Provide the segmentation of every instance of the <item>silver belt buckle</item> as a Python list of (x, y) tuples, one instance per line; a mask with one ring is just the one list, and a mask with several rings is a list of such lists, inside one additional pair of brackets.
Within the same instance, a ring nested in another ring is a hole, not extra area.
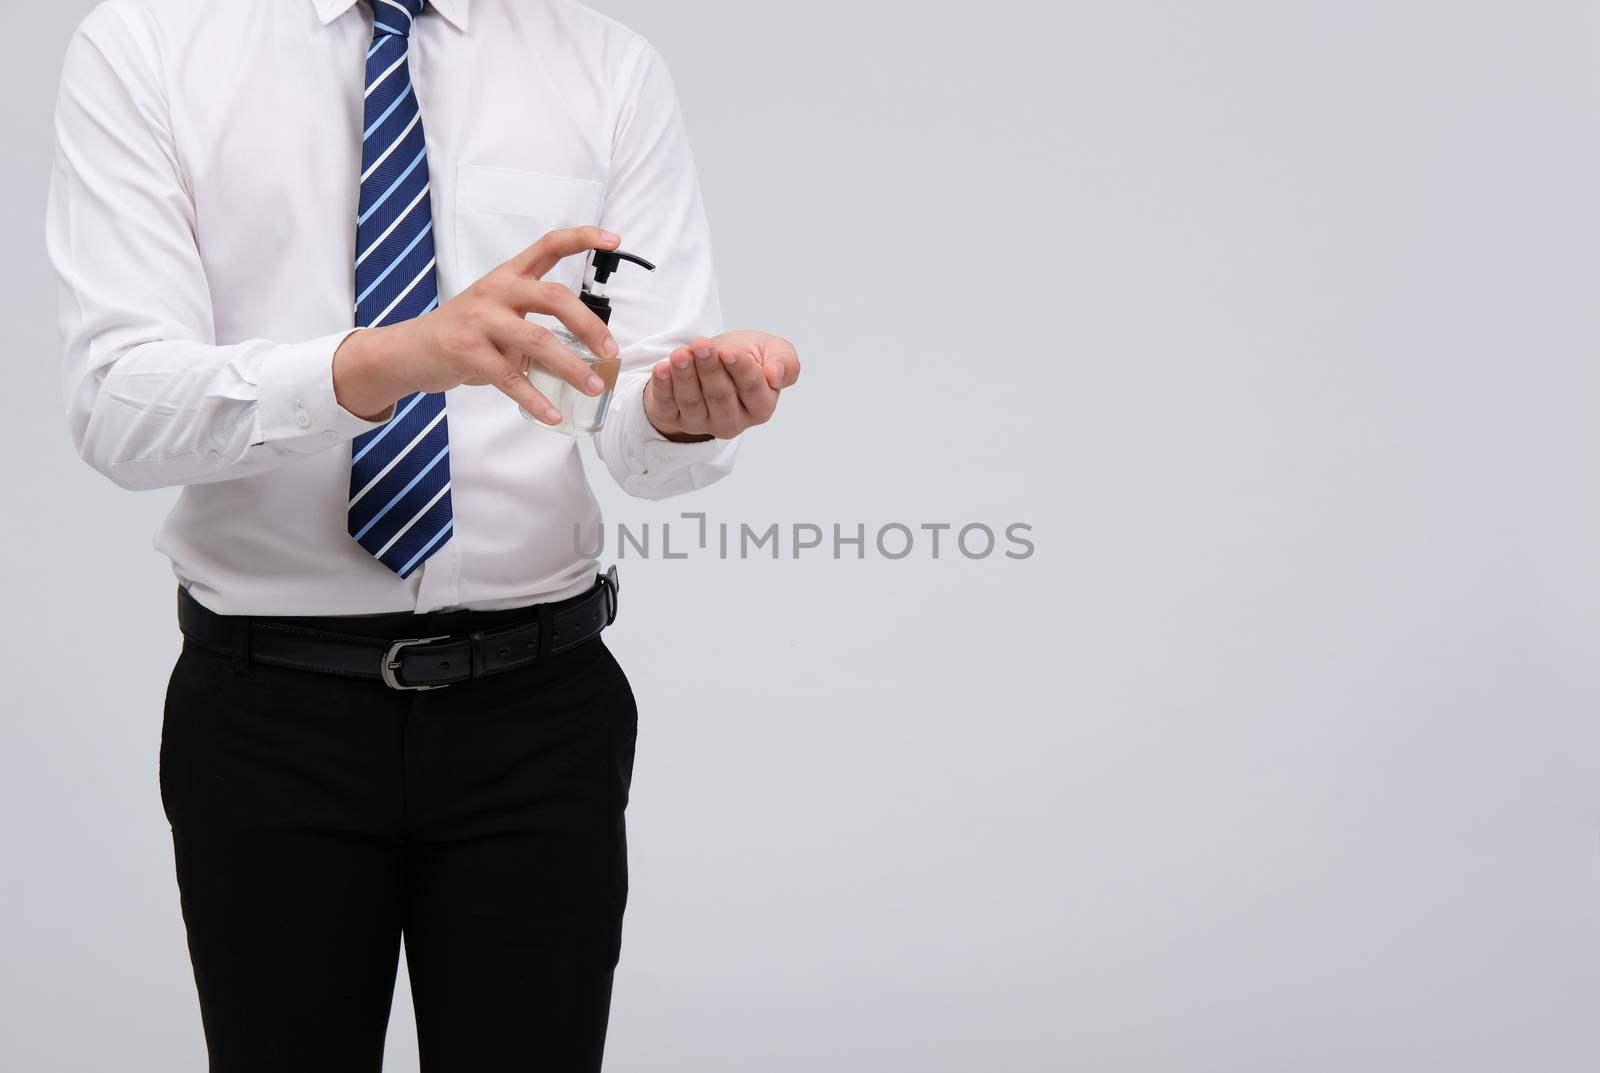
[(397, 678), (395, 673), (401, 666), (399, 654), (403, 648), (449, 639), (447, 635), (424, 638), (396, 640), (388, 648), (380, 668), (380, 675), (385, 685), (392, 690), (401, 691), (427, 691), (445, 688), (451, 683), (444, 683), (433, 685), (411, 685), (403, 683)]

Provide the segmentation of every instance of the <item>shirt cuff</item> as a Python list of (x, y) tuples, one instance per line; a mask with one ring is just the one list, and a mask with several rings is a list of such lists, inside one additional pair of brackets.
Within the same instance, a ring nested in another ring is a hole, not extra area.
[(353, 414), (338, 403), (334, 389), (332, 370), (334, 353), (356, 329), (352, 328), (313, 341), (285, 346), (270, 353), (262, 364), (259, 378), (258, 429), (261, 442), (299, 453), (313, 453), (384, 425), (394, 411), (373, 422)]
[(614, 474), (627, 492), (647, 498), (658, 498), (706, 486), (731, 472), (737, 451), (738, 439), (680, 443), (668, 439), (651, 424), (644, 409), (643, 395), (648, 376), (631, 379), (621, 386), (612, 413), (622, 419), (621, 439), (622, 473)]

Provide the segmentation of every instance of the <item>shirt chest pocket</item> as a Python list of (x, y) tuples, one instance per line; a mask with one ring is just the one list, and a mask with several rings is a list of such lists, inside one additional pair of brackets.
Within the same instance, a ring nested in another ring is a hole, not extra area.
[[(454, 217), (456, 258), (463, 286), (477, 280), (553, 230), (598, 223), (604, 192), (603, 184), (595, 180), (463, 163), (457, 168)], [(585, 262), (583, 257), (566, 257), (544, 278), (577, 289), (581, 286)]]

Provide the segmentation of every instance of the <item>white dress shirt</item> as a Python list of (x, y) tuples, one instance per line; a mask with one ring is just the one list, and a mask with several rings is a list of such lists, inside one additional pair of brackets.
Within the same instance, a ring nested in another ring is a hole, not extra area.
[[(87, 18), (69, 46), (57, 112), (58, 149), (48, 208), (48, 249), (60, 280), (66, 406), (72, 435), (84, 459), (124, 488), (183, 487), (155, 542), (199, 601), (220, 613), (313, 615), (508, 607), (575, 595), (592, 584), (598, 511), (573, 440), (523, 419), (511, 399), (487, 386), (448, 391), (454, 536), (406, 581), (387, 570), (346, 533), (351, 437), (376, 426), (339, 407), (332, 388), (332, 354), (352, 329), (365, 56), (371, 42), (371, 9), (352, 0), (109, 0)], [(641, 401), (650, 366), (696, 336), (719, 333), (721, 317), (698, 182), (671, 79), (649, 43), (609, 18), (568, 0), (432, 0), (410, 36), (410, 64), (426, 133), (440, 296), (444, 301), (554, 228), (599, 223), (658, 266), (653, 274), (623, 266), (609, 286), (624, 372), (596, 446), (612, 475), (629, 494), (658, 499), (706, 485), (731, 470), (736, 443), (672, 444), (649, 425)], [(578, 288), (585, 260), (571, 257), (548, 277)]]

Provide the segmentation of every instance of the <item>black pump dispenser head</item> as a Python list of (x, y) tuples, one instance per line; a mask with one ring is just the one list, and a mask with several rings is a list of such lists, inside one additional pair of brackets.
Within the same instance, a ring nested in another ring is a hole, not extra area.
[(628, 261), (654, 272), (655, 266), (642, 258), (622, 250), (605, 250), (595, 249), (592, 256), (593, 282), (584, 286), (579, 299), (605, 323), (609, 324), (611, 305), (604, 292), (604, 287), (613, 272), (619, 268), (622, 261)]

